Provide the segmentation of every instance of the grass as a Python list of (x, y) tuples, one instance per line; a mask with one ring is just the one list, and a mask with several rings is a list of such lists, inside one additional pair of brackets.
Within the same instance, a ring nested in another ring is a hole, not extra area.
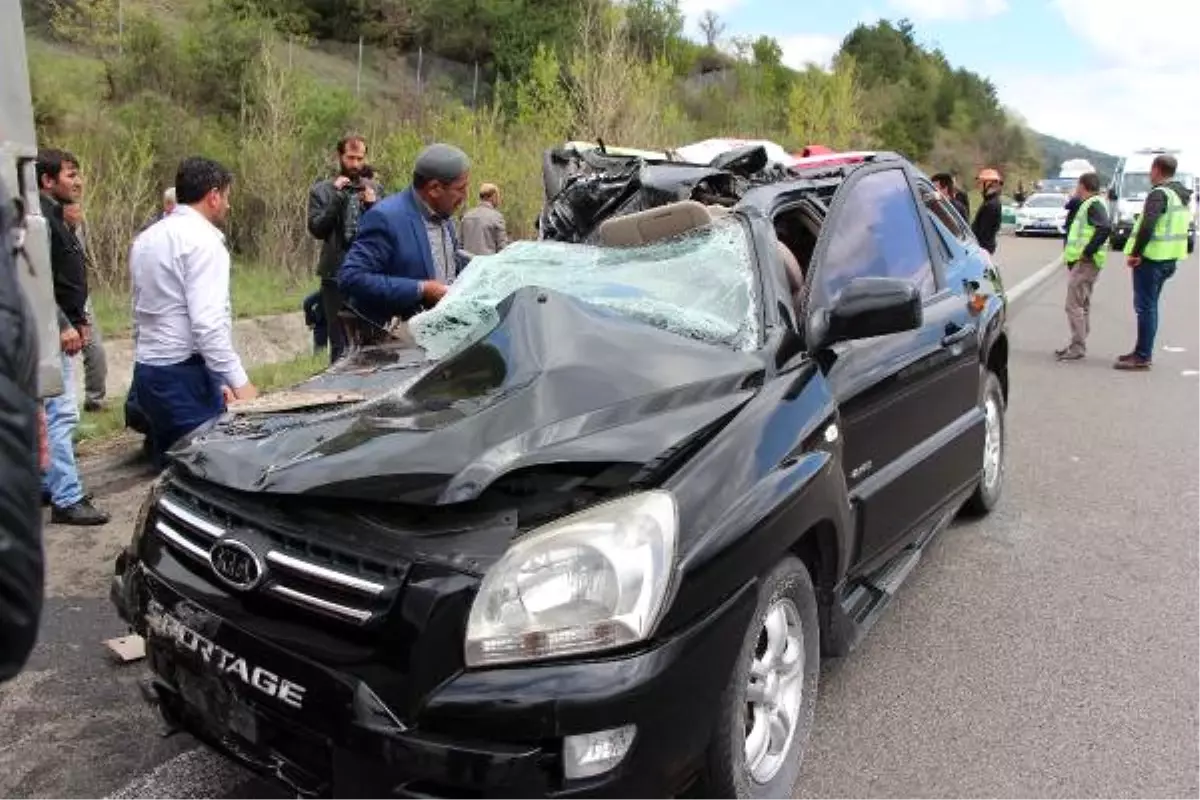
[[(259, 365), (248, 370), (251, 380), (262, 394), (288, 388), (304, 381), (320, 372), (328, 366), (328, 352), (308, 354), (289, 361)], [(98, 412), (82, 412), (80, 422), (74, 434), (77, 443), (94, 443), (120, 434), (125, 430), (124, 413), (125, 395), (108, 400), (105, 410)]]
[[(318, 287), (315, 276), (303, 282), (280, 270), (273, 270), (257, 265), (235, 265), (231, 273), (231, 301), (235, 318), (246, 318), (300, 311), (303, 298)], [(91, 293), (94, 315), (105, 339), (125, 338), (131, 335), (131, 301), (128, 291), (98, 288)]]

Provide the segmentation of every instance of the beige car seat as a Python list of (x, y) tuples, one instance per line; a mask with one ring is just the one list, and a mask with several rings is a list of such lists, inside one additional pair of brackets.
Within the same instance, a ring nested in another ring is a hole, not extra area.
[(616, 247), (627, 247), (647, 244), (668, 239), (711, 224), (714, 220), (706, 206), (696, 201), (686, 200), (630, 214), (607, 219), (598, 228), (598, 239), (603, 246)]

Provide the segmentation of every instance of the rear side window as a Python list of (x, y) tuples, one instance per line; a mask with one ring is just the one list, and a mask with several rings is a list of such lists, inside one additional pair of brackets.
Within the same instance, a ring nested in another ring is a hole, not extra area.
[(902, 170), (893, 169), (867, 175), (851, 188), (846, 202), (828, 225), (832, 225), (828, 248), (824, 254), (817, 279), (822, 294), (831, 301), (856, 277), (888, 277), (908, 279), (916, 283), (923, 297), (932, 295), (936, 287), (930, 255), (915, 199)]

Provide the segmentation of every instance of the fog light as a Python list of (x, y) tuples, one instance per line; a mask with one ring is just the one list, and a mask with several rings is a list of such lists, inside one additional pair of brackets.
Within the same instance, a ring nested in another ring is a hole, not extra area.
[(620, 764), (632, 745), (636, 734), (636, 725), (627, 725), (619, 728), (596, 732), (565, 737), (563, 745), (564, 770), (566, 779), (578, 779), (591, 777), (608, 772)]

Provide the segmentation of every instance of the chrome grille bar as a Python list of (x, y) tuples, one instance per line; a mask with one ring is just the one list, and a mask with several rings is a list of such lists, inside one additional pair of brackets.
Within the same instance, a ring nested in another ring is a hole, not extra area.
[(319, 581), (373, 596), (378, 596), (386, 590), (384, 585), (339, 571), (330, 569), (298, 559), (278, 551), (273, 550), (267, 553), (267, 561)]

